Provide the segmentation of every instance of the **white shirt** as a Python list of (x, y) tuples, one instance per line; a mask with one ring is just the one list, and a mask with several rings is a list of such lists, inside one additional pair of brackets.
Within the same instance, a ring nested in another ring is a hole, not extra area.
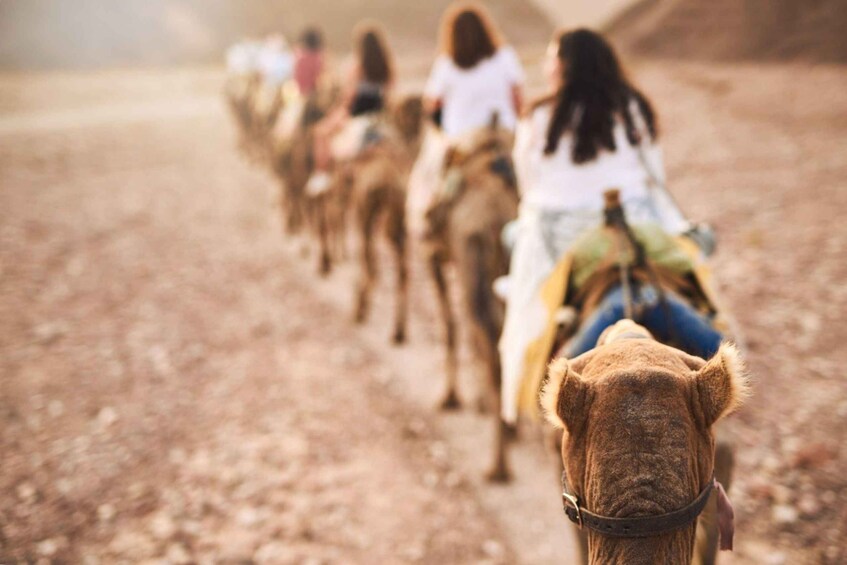
[[(644, 136), (643, 154), (650, 167), (650, 171), (644, 166), (638, 148), (628, 141), (622, 120), (617, 119), (613, 131), (616, 150), (600, 149), (596, 158), (590, 162), (577, 164), (572, 161), (573, 136), (569, 131), (563, 135), (554, 154), (544, 155), (544, 149), (553, 107), (551, 103), (540, 106), (518, 126), (514, 151), (514, 159), (520, 187), (522, 192), (522, 202), (541, 210), (562, 211), (569, 210), (600, 211), (603, 206), (603, 193), (610, 188), (620, 189), (622, 203), (648, 198), (648, 184), (652, 173), (660, 182), (664, 183), (664, 170), (661, 152), (659, 146), (648, 142), (649, 136)], [(640, 114), (635, 114), (636, 126), (644, 126)]]
[(469, 69), (462, 69), (447, 55), (438, 56), (424, 90), (425, 97), (442, 100), (442, 129), (451, 140), (458, 138), (471, 131), (488, 125), (494, 112), (498, 113), (500, 126), (507, 129), (514, 129), (517, 119), (513, 96), (513, 88), (523, 83), (524, 77), (523, 69), (515, 51), (510, 47), (502, 47), (492, 56), (481, 61)]

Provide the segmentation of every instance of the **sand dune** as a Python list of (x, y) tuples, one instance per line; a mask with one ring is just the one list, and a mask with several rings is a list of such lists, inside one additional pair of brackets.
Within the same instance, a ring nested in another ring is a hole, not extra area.
[(847, 2), (839, 0), (645, 0), (626, 11), (608, 26), (608, 30), (623, 48), (649, 55), (717, 60), (803, 60), (817, 62), (840, 63), (847, 62), (847, 34), (843, 31), (847, 25)]

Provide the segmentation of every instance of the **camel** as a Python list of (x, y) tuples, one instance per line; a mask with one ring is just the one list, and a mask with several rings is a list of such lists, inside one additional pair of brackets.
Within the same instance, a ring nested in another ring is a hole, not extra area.
[(268, 147), (273, 129), (283, 107), (282, 86), (270, 87), (262, 82), (261, 74), (253, 73), (248, 75), (230, 77), (225, 86), (225, 95), (239, 130), (239, 147), (249, 159), (261, 162), (269, 156)]
[(446, 158), (448, 176), (461, 172), (461, 181), (452, 194), (443, 196), (427, 213), (426, 258), (436, 290), (439, 306), (445, 329), (446, 361), (446, 390), (440, 406), (444, 409), (454, 409), (460, 406), (457, 390), (458, 363), (456, 322), (445, 272), (446, 264), (451, 263), (456, 267), (474, 352), (484, 367), (488, 378), (485, 387), (490, 395), (487, 404), (492, 410), (496, 421), (493, 465), (486, 475), (490, 481), (504, 482), (510, 478), (506, 457), (506, 426), (500, 418), (500, 392), (501, 370), (497, 344), (503, 325), (504, 307), (496, 298), (492, 288), (494, 281), (508, 272), (508, 256), (501, 239), (502, 228), (517, 215), (518, 195), (510, 164), (512, 135), (497, 128), (495, 117), (490, 127), (480, 131), (466, 149), (451, 149)]
[(251, 133), (253, 129), (255, 96), (261, 85), (261, 77), (256, 73), (247, 75), (236, 75), (229, 77), (225, 85), (225, 96), (238, 128), (239, 137), (238, 142), (239, 149), (246, 154), (250, 152), (251, 138)]
[(331, 263), (330, 242), (344, 237), (346, 212), (352, 213), (359, 241), (359, 279), (357, 285), (354, 314), (355, 323), (365, 323), (371, 306), (371, 296), (377, 273), (374, 249), (376, 229), (380, 220), (384, 221), (385, 233), (394, 253), (397, 271), (395, 320), (392, 341), (396, 344), (402, 344), (406, 338), (408, 292), (408, 253), (405, 209), (406, 187), (409, 171), (418, 149), (423, 120), (422, 102), (420, 96), (409, 96), (402, 99), (388, 111), (384, 121), (373, 128), (373, 140), (351, 163), (342, 163), (336, 170), (334, 188), (321, 196), (316, 212), (319, 218), (319, 239), (321, 246), (321, 268), (328, 270)]
[(283, 225), (287, 233), (292, 234), (297, 232), (303, 227), (309, 214), (307, 199), (304, 190), (313, 169), (313, 137), (312, 128), (326, 113), (334, 103), (339, 91), (335, 85), (328, 85), (315, 93), (306, 100), (297, 126), (289, 139), (276, 139), (269, 137), (267, 141), (272, 171), (280, 183), (281, 201), (281, 209), (283, 216)]
[[(627, 319), (604, 331), (596, 348), (574, 359), (556, 358), (550, 365), (540, 400), (549, 422), (563, 430), (561, 457), (564, 464), (563, 491), (568, 516), (587, 530), (587, 562), (591, 564), (691, 564), (695, 548), (697, 516), (711, 495), (717, 498), (717, 521), (721, 529), (721, 549), (732, 549), (732, 510), (722, 486), (714, 480), (722, 454), (716, 454), (714, 424), (737, 409), (750, 392), (741, 356), (735, 346), (725, 342), (714, 356), (707, 361), (655, 341), (647, 330)], [(669, 513), (686, 508), (686, 517), (669, 517)], [(702, 561), (715, 556), (705, 548), (699, 556)]]

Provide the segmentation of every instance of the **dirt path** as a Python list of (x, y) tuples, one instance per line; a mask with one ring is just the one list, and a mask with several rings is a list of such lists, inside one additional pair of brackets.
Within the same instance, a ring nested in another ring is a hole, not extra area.
[[(39, 116), (32, 131), (5, 136), (0, 147), (2, 178), (2, 403), (2, 562), (48, 557), (61, 561), (135, 562), (163, 556), (171, 561), (296, 563), (349, 562), (511, 562), (514, 557), (497, 524), (482, 512), (465, 477), (454, 468), (428, 413), (398, 397), (377, 351), (359, 337), (311, 289), (311, 279), (282, 247), (266, 179), (236, 159), (222, 108), (174, 117), (163, 98), (154, 101), (166, 110), (140, 120), (140, 111), (103, 123), (104, 110), (80, 109), (72, 121), (61, 119), (48, 128)], [(211, 98), (198, 97), (198, 106), (208, 109)], [(147, 109), (153, 102), (141, 99), (137, 108)]]
[[(513, 454), (515, 483), (494, 488), (480, 481), (488, 458), (490, 424), (471, 411), (439, 416), (431, 410), (439, 395), (442, 351), (431, 291), (419, 263), (413, 263), (411, 343), (402, 349), (388, 347), (390, 306), (388, 281), (378, 291), (378, 307), (366, 330), (351, 326), (352, 267), (344, 264), (330, 280), (316, 280), (313, 257), (302, 257), (302, 242), (282, 240), (273, 181), (238, 158), (214, 72), (148, 72), (60, 77), (0, 76), (0, 371), (0, 560), (139, 561), (167, 556), (170, 561), (347, 562), (494, 562), (561, 563), (573, 546), (558, 503), (552, 461), (528, 426)], [(839, 69), (714, 67), (654, 63), (636, 70), (662, 112), (667, 157), (673, 188), (693, 217), (716, 223), (722, 237), (716, 272), (745, 330), (757, 384), (754, 402), (734, 421), (741, 470), (732, 494), (739, 514), (738, 552), (723, 563), (837, 563), (844, 558), (847, 488), (843, 475), (847, 455), (839, 440), (847, 426), (844, 378), (845, 234), (837, 216), (845, 209), (847, 171), (839, 143), (847, 132), (841, 96), (847, 86), (847, 73)], [(464, 400), (473, 400), (473, 372), (464, 364)]]

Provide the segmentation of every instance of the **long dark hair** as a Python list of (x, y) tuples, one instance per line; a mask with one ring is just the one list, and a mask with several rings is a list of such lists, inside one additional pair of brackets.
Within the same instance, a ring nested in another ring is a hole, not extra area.
[(357, 35), (357, 54), (362, 74), (366, 81), (378, 84), (385, 84), (391, 81), (394, 73), (392, 59), (383, 33), (377, 25), (368, 24), (359, 28)]
[(631, 145), (638, 145), (642, 140), (631, 109), (631, 102), (635, 101), (651, 139), (656, 140), (658, 133), (655, 113), (648, 99), (629, 82), (612, 48), (601, 35), (586, 29), (560, 34), (557, 54), (563, 70), (562, 82), (558, 92), (547, 100), (555, 102), (543, 153), (550, 155), (555, 152), (564, 133), (572, 130), (574, 138), (572, 157), (574, 163), (580, 164), (594, 160), (601, 149), (616, 150), (613, 131), (616, 116), (622, 118), (625, 126), (627, 138)]
[(501, 44), (501, 38), (486, 9), (480, 4), (467, 2), (455, 5), (447, 10), (442, 19), (440, 35), (441, 48), (442, 52), (450, 56), (457, 66), (464, 69), (473, 68), (481, 61), (494, 55)]

